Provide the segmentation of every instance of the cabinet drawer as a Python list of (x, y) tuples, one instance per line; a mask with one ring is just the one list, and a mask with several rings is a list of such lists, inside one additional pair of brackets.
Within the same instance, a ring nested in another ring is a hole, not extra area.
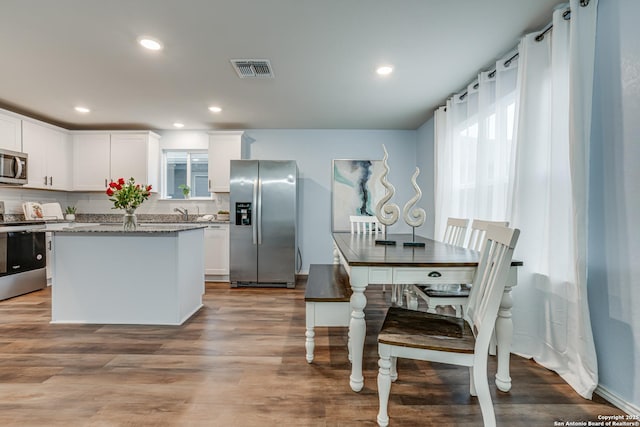
[(475, 267), (439, 268), (404, 268), (400, 267), (393, 270), (393, 284), (435, 284), (472, 283), (476, 269)]

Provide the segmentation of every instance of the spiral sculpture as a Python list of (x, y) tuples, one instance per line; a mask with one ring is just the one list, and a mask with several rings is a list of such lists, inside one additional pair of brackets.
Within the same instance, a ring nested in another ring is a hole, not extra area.
[(396, 223), (399, 217), (400, 212), (399, 207), (395, 204), (386, 204), (395, 194), (395, 189), (393, 185), (387, 181), (387, 177), (389, 170), (387, 162), (388, 157), (388, 153), (384, 144), (382, 146), (384, 151), (383, 164), (384, 171), (380, 178), (380, 182), (386, 189), (384, 197), (377, 203), (375, 213), (379, 221), (387, 227)]
[(416, 193), (404, 206), (403, 211), (403, 217), (406, 223), (412, 227), (417, 227), (421, 226), (424, 222), (426, 218), (426, 213), (424, 209), (420, 208), (413, 208), (420, 199), (422, 195), (422, 193), (417, 183), (417, 178), (420, 172), (419, 168), (416, 166), (416, 170), (411, 179), (412, 184)]

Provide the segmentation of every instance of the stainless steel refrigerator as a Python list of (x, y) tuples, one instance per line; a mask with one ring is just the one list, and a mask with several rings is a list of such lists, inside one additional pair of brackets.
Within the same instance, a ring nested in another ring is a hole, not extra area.
[(297, 164), (293, 161), (232, 160), (230, 167), (230, 277), (231, 287), (246, 286), (285, 286), (292, 289), (295, 285), (295, 279), (297, 255)]

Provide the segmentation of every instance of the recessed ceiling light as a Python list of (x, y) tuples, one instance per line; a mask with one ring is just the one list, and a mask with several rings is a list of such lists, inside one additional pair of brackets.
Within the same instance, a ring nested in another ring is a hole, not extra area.
[(173, 125), (174, 127), (179, 128), (183, 128), (184, 126), (184, 124), (179, 122), (175, 122)]
[(218, 113), (222, 111), (222, 108), (217, 106), (213, 106), (209, 107), (209, 110), (214, 113)]
[(140, 37), (138, 40), (139, 44), (147, 49), (157, 51), (157, 50), (161, 50), (163, 47), (161, 43), (157, 40), (149, 37)]
[(85, 114), (90, 112), (90, 109), (86, 107), (81, 106), (77, 106), (73, 108), (80, 113), (85, 113)]
[(388, 75), (392, 73), (393, 71), (393, 67), (391, 66), (381, 66), (375, 71), (380, 75)]

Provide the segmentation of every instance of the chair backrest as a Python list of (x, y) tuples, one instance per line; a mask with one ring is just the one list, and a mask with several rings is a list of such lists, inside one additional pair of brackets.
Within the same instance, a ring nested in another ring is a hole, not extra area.
[(471, 229), (468, 243), (467, 248), (478, 251), (482, 249), (486, 232), (489, 225), (495, 225), (499, 226), (508, 227), (510, 222), (506, 221), (489, 221), (474, 219), (471, 225)]
[(380, 232), (384, 232), (384, 225), (378, 221), (377, 217), (373, 216), (361, 216), (353, 215), (350, 216), (351, 234), (367, 234), (376, 235)]
[(485, 237), (479, 262), (469, 296), (465, 314), (465, 318), (476, 336), (476, 352), (487, 352), (490, 340), (494, 327), (498, 311), (508, 276), (514, 249), (519, 236), (520, 230), (497, 226), (489, 224)]
[(469, 219), (455, 218), (449, 217), (447, 223), (443, 240), (444, 243), (450, 244), (458, 246), (463, 246), (465, 240), (467, 228), (469, 223)]

